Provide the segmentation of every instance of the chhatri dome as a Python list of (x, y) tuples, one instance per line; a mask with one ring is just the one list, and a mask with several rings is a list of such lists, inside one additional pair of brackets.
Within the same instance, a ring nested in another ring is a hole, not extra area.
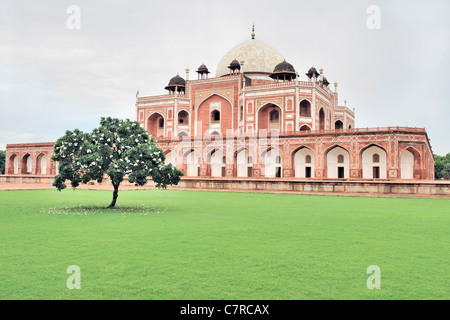
[(271, 74), (276, 66), (285, 59), (282, 54), (272, 47), (262, 42), (255, 39), (254, 29), (253, 27), (252, 39), (239, 44), (226, 53), (220, 61), (216, 70), (216, 77), (218, 77), (230, 74), (229, 66), (232, 61), (236, 60), (240, 62), (245, 62), (241, 66), (241, 72), (249, 73), (250, 72), (267, 74), (267, 75)]

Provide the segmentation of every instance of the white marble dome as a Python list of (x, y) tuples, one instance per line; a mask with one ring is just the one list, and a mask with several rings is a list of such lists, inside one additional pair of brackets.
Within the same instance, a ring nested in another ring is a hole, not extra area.
[(238, 60), (239, 62), (244, 61), (243, 68), (241, 65), (241, 72), (251, 72), (272, 73), (276, 65), (285, 60), (283, 56), (277, 50), (263, 42), (253, 39), (240, 43), (240, 44), (231, 49), (228, 53), (226, 53), (220, 61), (216, 70), (216, 77), (227, 75), (231, 72), (228, 67), (234, 59)]

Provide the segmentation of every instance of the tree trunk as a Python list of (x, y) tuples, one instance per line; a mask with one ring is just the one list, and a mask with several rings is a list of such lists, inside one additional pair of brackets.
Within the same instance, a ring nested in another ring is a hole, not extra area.
[(114, 189), (112, 202), (111, 203), (107, 208), (113, 208), (115, 206), (118, 196), (118, 192), (120, 183), (113, 183)]

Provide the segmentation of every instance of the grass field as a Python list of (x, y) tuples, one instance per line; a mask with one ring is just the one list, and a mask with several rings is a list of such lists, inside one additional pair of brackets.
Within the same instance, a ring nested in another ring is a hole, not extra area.
[[(434, 199), (377, 198), (276, 194), (165, 190), (120, 191), (117, 210), (102, 209), (111, 201), (111, 191), (65, 190), (31, 190), (27, 191), (0, 191), (0, 299), (449, 299), (450, 260), (449, 255), (450, 199)], [(67, 268), (72, 264), (81, 268), (81, 290), (70, 290), (66, 288)], [(368, 290), (366, 269), (371, 265), (378, 265), (381, 271), (381, 290)]]

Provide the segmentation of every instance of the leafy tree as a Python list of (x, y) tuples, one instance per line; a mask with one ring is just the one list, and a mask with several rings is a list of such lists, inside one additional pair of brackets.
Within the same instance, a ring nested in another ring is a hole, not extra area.
[(58, 139), (54, 147), (54, 154), (51, 158), (58, 163), (59, 174), (55, 178), (53, 185), (60, 191), (66, 187), (65, 181), (70, 180), (72, 188), (76, 188), (82, 182), (86, 184), (92, 180), (102, 182), (105, 176), (108, 176), (114, 188), (112, 201), (108, 208), (114, 207), (116, 203), (120, 184), (127, 174), (128, 181), (141, 186), (147, 183), (147, 177), (151, 177), (158, 188), (165, 188), (169, 185), (177, 185), (183, 173), (171, 165), (164, 165), (165, 156), (162, 150), (157, 147), (152, 137), (149, 136), (148, 132), (141, 128), (138, 122), (107, 117), (109, 118), (101, 118), (100, 127), (95, 129), (90, 133), (85, 133), (77, 129), (73, 131), (66, 131), (65, 135)]
[(444, 161), (445, 158), (441, 156), (437, 155), (434, 155), (434, 163), (435, 175), (435, 179), (441, 179), (442, 177), (442, 170), (444, 166), (445, 162)]
[(442, 174), (443, 178), (449, 180), (450, 178), (450, 162), (446, 162), (448, 163), (445, 163), (444, 168), (443, 166)]
[(450, 153), (448, 153), (444, 156), (434, 155), (435, 167), (435, 179), (442, 179), (442, 178), (446, 179), (450, 179), (449, 174), (445, 175), (445, 173), (449, 171), (448, 166), (446, 170), (446, 165), (450, 165)]
[(0, 174), (4, 174), (5, 172), (5, 167), (6, 155), (6, 151), (0, 150)]

